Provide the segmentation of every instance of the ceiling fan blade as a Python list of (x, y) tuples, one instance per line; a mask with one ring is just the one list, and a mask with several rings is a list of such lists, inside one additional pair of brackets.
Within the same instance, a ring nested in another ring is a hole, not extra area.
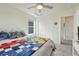
[(43, 3), (37, 3), (37, 5), (43, 5)]
[(29, 7), (26, 9), (36, 8), (37, 5), (34, 6), (30, 7)]
[(52, 6), (46, 5), (42, 5), (46, 8), (52, 9), (54, 7)]

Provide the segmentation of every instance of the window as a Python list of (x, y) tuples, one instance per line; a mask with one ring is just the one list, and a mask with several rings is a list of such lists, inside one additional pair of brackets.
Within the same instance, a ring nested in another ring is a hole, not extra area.
[(30, 34), (34, 33), (35, 29), (35, 25), (34, 27), (35, 23), (34, 25), (35, 22), (33, 20), (29, 20), (28, 23), (28, 34)]

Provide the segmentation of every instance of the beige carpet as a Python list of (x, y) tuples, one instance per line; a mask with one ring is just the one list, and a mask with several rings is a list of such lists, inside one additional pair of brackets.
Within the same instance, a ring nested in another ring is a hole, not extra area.
[(70, 45), (56, 45), (56, 49), (55, 52), (52, 53), (52, 56), (72, 56), (72, 46)]

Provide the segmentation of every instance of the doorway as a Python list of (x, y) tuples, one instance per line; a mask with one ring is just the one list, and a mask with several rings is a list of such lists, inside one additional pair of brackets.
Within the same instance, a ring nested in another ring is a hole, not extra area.
[(61, 34), (61, 41), (60, 39), (61, 43), (62, 44), (68, 44), (72, 45), (73, 36), (74, 30), (74, 17), (72, 16), (67, 16), (65, 17), (61, 17), (61, 31), (60, 36)]

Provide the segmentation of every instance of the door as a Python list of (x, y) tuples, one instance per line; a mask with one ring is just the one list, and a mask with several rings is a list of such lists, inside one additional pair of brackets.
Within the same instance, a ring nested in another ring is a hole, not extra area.
[[(61, 43), (67, 43), (68, 45), (68, 41), (70, 45), (70, 41), (74, 40), (73, 39), (73, 35), (74, 27), (74, 21), (73, 16), (68, 16), (66, 17), (62, 17), (61, 20)], [(71, 41), (71, 43), (72, 43), (72, 42)]]
[(65, 18), (65, 23), (66, 21), (65, 28), (66, 40), (73, 40), (73, 33), (74, 29), (73, 31), (74, 27), (73, 29), (74, 25), (73, 20), (73, 16), (69, 16)]

